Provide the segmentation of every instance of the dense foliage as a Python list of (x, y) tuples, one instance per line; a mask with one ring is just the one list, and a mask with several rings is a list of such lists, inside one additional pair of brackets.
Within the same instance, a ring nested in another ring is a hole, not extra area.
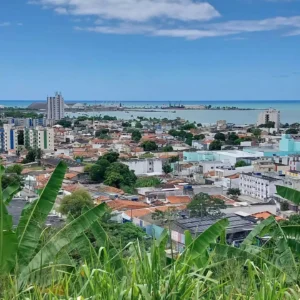
[[(237, 249), (226, 242), (226, 228), (230, 225), (226, 219), (221, 219), (198, 236), (193, 236), (189, 231), (185, 232), (185, 247), (179, 256), (175, 251), (175, 245), (170, 240), (168, 230), (164, 230), (157, 239), (152, 240), (149, 250), (144, 231), (130, 222), (124, 225), (110, 222), (108, 217), (105, 221), (107, 210), (103, 204), (85, 211), (81, 216), (52, 232), (44, 227), (46, 219), (52, 209), (67, 167), (60, 163), (38, 200), (25, 208), (16, 229), (12, 227), (11, 219), (5, 207), (20, 188), (16, 185), (3, 190), (0, 185), (0, 271), (0, 297), (4, 299), (129, 299), (203, 299), (207, 300), (214, 299), (300, 299), (299, 280), (299, 252), (300, 234), (299, 225), (287, 226), (278, 224), (272, 216), (256, 226)], [(157, 214), (158, 219), (167, 216), (164, 214)], [(206, 195), (199, 195), (203, 198), (210, 200)], [(5, 172), (2, 166), (0, 176)], [(288, 190), (281, 189), (282, 194)], [(172, 251), (166, 252), (166, 247)]]
[(225, 209), (227, 207), (226, 206), (223, 200), (218, 198), (215, 198), (205, 193), (200, 193), (196, 195), (195, 195), (192, 200), (188, 205), (187, 207), (190, 211), (191, 216), (205, 217), (209, 216), (218, 217), (222, 215), (221, 209)]
[(78, 189), (71, 194), (64, 197), (63, 198), (60, 203), (59, 210), (62, 214), (66, 215), (70, 214), (71, 216), (75, 218), (80, 216), (85, 208), (92, 208), (94, 205), (93, 201), (89, 193), (83, 189)]

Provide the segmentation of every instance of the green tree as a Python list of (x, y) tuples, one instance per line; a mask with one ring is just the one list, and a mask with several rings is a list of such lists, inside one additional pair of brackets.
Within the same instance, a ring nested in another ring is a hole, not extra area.
[(195, 124), (193, 123), (188, 123), (184, 124), (181, 128), (181, 130), (188, 130), (196, 128)]
[(141, 146), (143, 147), (144, 151), (154, 151), (158, 149), (158, 148), (157, 144), (153, 141), (146, 141), (142, 143)]
[(264, 124), (261, 124), (257, 127), (262, 128), (275, 128), (275, 122), (271, 121), (268, 121), (268, 122)]
[(131, 127), (131, 123), (129, 122), (122, 122), (122, 127)]
[(141, 128), (143, 128), (143, 124), (142, 126), (141, 122), (136, 122), (135, 124), (135, 128), (143, 129)]
[(243, 167), (247, 166), (247, 163), (245, 161), (241, 160), (236, 162), (235, 167)]
[(215, 140), (211, 142), (209, 146), (209, 150), (221, 150), (222, 144), (223, 143), (219, 140)]
[(260, 139), (260, 138), (262, 131), (258, 128), (256, 128), (252, 130), (252, 134), (256, 137), (254, 138)]
[(298, 130), (294, 128), (289, 128), (291, 129), (287, 129), (285, 133), (288, 134), (298, 134), (299, 131)]
[(225, 141), (226, 139), (226, 138), (225, 134), (219, 132), (215, 134), (214, 139), (216, 140)]
[(111, 163), (113, 163), (117, 161), (119, 157), (119, 153), (111, 151), (107, 153), (106, 153), (101, 157), (97, 160), (99, 161), (103, 159), (104, 159), (110, 162)]
[[(136, 183), (137, 178), (134, 173), (134, 171), (130, 170), (128, 166), (124, 164), (117, 162), (113, 162), (107, 169), (105, 173), (105, 182), (103, 183), (110, 185), (109, 183), (112, 182), (116, 182), (112, 185), (118, 187), (122, 185), (132, 186)], [(119, 175), (121, 176), (115, 176), (117, 175), (115, 174)]]
[(239, 188), (229, 188), (227, 192), (227, 195), (234, 196), (240, 196), (241, 194), (241, 192)]
[(123, 183), (124, 185), (124, 177), (119, 173), (111, 171), (112, 172), (107, 173), (105, 177), (104, 184), (118, 188), (120, 188)]
[(234, 144), (236, 140), (239, 140), (239, 136), (234, 132), (230, 132), (228, 135), (227, 140), (229, 144)]
[(223, 215), (223, 214), (220, 209), (225, 209), (226, 207), (224, 201), (218, 198), (214, 198), (211, 196), (205, 193), (200, 193), (196, 195), (195, 195), (192, 200), (186, 207), (190, 210), (191, 216), (203, 217), (210, 216), (215, 217), (219, 217)]
[(89, 173), (90, 172), (93, 165), (94, 164), (86, 164), (84, 167), (84, 172)]
[(155, 187), (161, 184), (161, 179), (157, 177), (139, 177), (136, 182), (135, 185), (136, 188), (143, 187)]
[(9, 187), (10, 186), (19, 185), (17, 186), (23, 187), (24, 185), (24, 181), (22, 176), (15, 174), (4, 174), (2, 177), (2, 188), (5, 189)]
[(68, 128), (72, 127), (72, 121), (70, 120), (64, 119), (62, 119), (56, 122), (58, 123), (55, 123), (64, 127), (64, 128)]
[(175, 163), (175, 162), (179, 161), (179, 156), (173, 156), (169, 158), (169, 162), (171, 163)]
[(134, 130), (133, 129), (132, 134), (131, 136), (133, 141), (138, 142), (139, 142), (142, 137), (142, 136), (139, 130)]
[(194, 135), (193, 139), (196, 140), (201, 140), (205, 138), (205, 135), (204, 134), (200, 134), (198, 135)]
[(101, 128), (101, 129), (96, 131), (95, 133), (95, 137), (99, 137), (97, 138), (101, 137), (100, 138), (104, 136), (107, 136), (108, 132), (109, 134), (109, 129), (105, 128)]
[(37, 154), (35, 149), (30, 149), (27, 154), (24, 160), (23, 161), (24, 164), (28, 163), (35, 162)]
[(14, 173), (18, 175), (22, 175), (21, 174), (23, 170), (23, 166), (19, 164), (15, 164), (15, 165), (8, 166), (5, 171), (7, 173)]
[(300, 215), (298, 214), (293, 214), (295, 215), (291, 215), (288, 220), (284, 220), (280, 222), (281, 226), (294, 226), (298, 225), (299, 227), (300, 223)]
[(67, 215), (70, 214), (75, 218), (79, 217), (82, 213), (83, 209), (87, 208), (89, 209), (95, 206), (94, 205), (92, 198), (88, 192), (83, 189), (79, 189), (75, 191), (70, 195), (63, 197), (59, 206), (59, 213), (60, 211), (63, 215)]
[[(284, 201), (280, 203), (280, 209), (281, 211), (285, 211), (289, 210), (289, 202), (288, 201)], [(300, 222), (299, 223), (300, 225)]]
[(104, 180), (106, 171), (110, 164), (108, 160), (101, 158), (103, 159), (98, 160), (96, 164), (93, 165), (90, 169), (89, 175), (91, 180), (96, 182), (100, 182)]
[(169, 164), (165, 164), (163, 167), (163, 170), (165, 174), (167, 174), (172, 172), (172, 169), (170, 165)]
[(167, 145), (163, 147), (163, 151), (166, 152), (172, 152), (173, 151), (173, 147), (171, 145)]

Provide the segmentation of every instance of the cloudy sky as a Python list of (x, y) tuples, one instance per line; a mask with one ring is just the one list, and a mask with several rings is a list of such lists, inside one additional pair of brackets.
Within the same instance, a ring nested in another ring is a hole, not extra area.
[(0, 99), (5, 100), (36, 100), (42, 99), (57, 90), (61, 90), (67, 99), (72, 100), (253, 100), (269, 100), (300, 99), (300, 0), (148, 0), (0, 0)]

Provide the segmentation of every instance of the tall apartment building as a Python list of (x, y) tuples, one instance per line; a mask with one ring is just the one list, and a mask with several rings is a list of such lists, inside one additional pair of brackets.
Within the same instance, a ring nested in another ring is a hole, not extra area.
[(31, 148), (36, 149), (40, 148), (42, 150), (54, 150), (54, 128), (49, 128), (37, 127), (33, 129), (28, 129), (27, 127), (24, 131), (24, 142), (26, 149)]
[(55, 96), (56, 97), (47, 97), (47, 120), (52, 121), (56, 121), (61, 119), (64, 118), (64, 99), (62, 95), (62, 94), (57, 92)]
[(2, 152), (6, 152), (12, 150), (16, 150), (18, 147), (18, 131), (15, 129), (14, 129), (12, 125), (8, 124), (4, 124), (3, 128), (0, 128), (0, 151)]
[(275, 123), (275, 128), (278, 129), (280, 128), (280, 111), (279, 111), (275, 109), (271, 109), (271, 108), (269, 109), (264, 111), (260, 113), (258, 117), (257, 126), (268, 123), (270, 121)]
[(12, 124), (16, 126), (31, 127), (42, 126), (46, 126), (46, 118), (40, 118), (36, 119), (32, 118), (17, 118), (9, 117), (8, 119), (7, 117), (8, 124)]

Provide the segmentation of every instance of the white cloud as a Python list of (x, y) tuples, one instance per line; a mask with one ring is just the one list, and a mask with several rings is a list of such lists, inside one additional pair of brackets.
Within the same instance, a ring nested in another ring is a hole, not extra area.
[(211, 37), (229, 37), (233, 38), (238, 35), (238, 39), (242, 39), (246, 33), (252, 33), (270, 31), (283, 31), (281, 35), (292, 36), (299, 35), (300, 25), (300, 16), (284, 17), (277, 17), (258, 20), (235, 20), (224, 22), (212, 22), (213, 19), (219, 17), (220, 13), (211, 5), (205, 0), (199, 2), (198, 0), (30, 0), (31, 4), (35, 4), (39, 3), (43, 7), (52, 8), (56, 13), (63, 14), (67, 14), (85, 21), (92, 25), (75, 27), (76, 30), (94, 32), (105, 34), (142, 34), (154, 36), (179, 37), (189, 39), (195, 39)]
[[(238, 35), (245, 33), (251, 33), (278, 30), (290, 30), (284, 35), (296, 35), (300, 34), (300, 16), (296, 16), (288, 18), (281, 17), (259, 20), (244, 20), (213, 23), (199, 24), (193, 27), (187, 26), (184, 28), (178, 28), (173, 25), (170, 27), (159, 25), (154, 26), (132, 23), (131, 24), (123, 23), (111, 26), (103, 26), (81, 27), (75, 28), (78, 30), (102, 33), (105, 34), (143, 34), (156, 36), (175, 37), (190, 39), (195, 39), (211, 37), (231, 36)], [(237, 39), (243, 39), (240, 35)]]
[(11, 25), (11, 23), (9, 22), (2, 22), (1, 24), (0, 22), (0, 27), (6, 27)]
[(59, 14), (68, 14), (68, 12), (66, 8), (62, 7), (58, 7), (54, 9), (55, 12)]
[[(167, 18), (185, 21), (193, 21), (210, 20), (221, 15), (219, 13), (212, 5), (206, 2), (198, 2), (190, 0), (40, 0), (39, 3), (43, 5), (50, 6), (54, 8), (65, 8), (68, 13), (74, 15), (89, 15), (107, 19), (112, 19), (125, 21), (144, 22), (156, 18)], [(37, 0), (30, 1), (36, 4)]]

